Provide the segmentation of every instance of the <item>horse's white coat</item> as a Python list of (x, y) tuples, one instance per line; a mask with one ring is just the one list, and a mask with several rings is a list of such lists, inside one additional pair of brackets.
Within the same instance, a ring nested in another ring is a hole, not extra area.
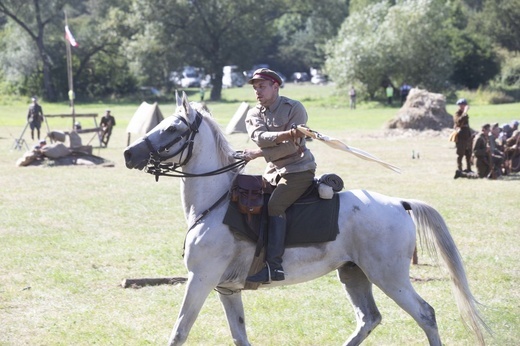
[[(285, 281), (272, 282), (268, 287), (300, 283), (311, 280), (336, 270), (356, 313), (357, 327), (345, 345), (359, 345), (382, 320), (372, 294), (372, 284), (376, 285), (414, 318), (425, 333), (431, 345), (441, 345), (433, 310), (414, 290), (409, 279), (409, 266), (416, 242), (416, 226), (430, 246), (442, 255), (453, 279), (457, 302), (462, 316), (474, 332), (479, 343), (483, 344), (484, 340), (479, 326), (482, 322), (475, 307), (475, 301), (469, 289), (460, 257), (442, 217), (431, 207), (421, 201), (407, 200), (413, 211), (412, 218), (404, 209), (400, 199), (362, 190), (340, 192), (339, 232), (336, 241), (286, 249), (284, 256)], [(227, 202), (220, 205), (195, 224), (196, 218), (222, 196), (230, 187), (235, 171), (210, 177), (181, 178), (182, 201), (188, 226), (192, 227), (186, 238), (185, 263), (189, 273), (184, 299), (169, 341), (169, 345), (180, 345), (184, 343), (209, 293), (217, 286), (239, 291), (231, 295), (220, 294), (235, 345), (249, 345), (246, 333), (240, 289), (244, 286), (246, 276), (254, 254), (255, 244), (235, 238), (222, 222), (227, 206)], [(192, 156), (181, 170), (191, 173), (203, 173), (223, 167), (233, 162), (232, 150), (215, 122), (206, 114), (195, 137)], [(158, 149), (189, 128), (178, 117), (184, 117), (189, 124), (194, 124), (196, 111), (184, 95), (177, 99), (177, 110), (175, 116), (167, 118), (146, 136), (154, 148)], [(150, 156), (150, 147), (140, 138), (125, 151), (127, 168), (142, 168)], [(182, 152), (167, 161), (180, 162), (186, 153)], [(184, 139), (168, 149), (170, 153), (181, 147)]]

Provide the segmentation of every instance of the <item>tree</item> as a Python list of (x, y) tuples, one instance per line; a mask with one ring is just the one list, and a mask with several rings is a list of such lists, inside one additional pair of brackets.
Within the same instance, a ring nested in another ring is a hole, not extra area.
[(62, 20), (62, 16), (57, 15), (62, 13), (62, 9), (66, 1), (62, 0), (46, 0), (48, 1), (35, 0), (29, 2), (14, 0), (0, 0), (0, 12), (20, 26), (30, 38), (37, 50), (39, 61), (43, 75), (44, 90), (45, 98), (51, 101), (57, 100), (51, 74), (52, 66), (52, 61), (47, 44), (45, 32), (47, 27), (57, 23), (57, 21)]
[(174, 50), (178, 61), (182, 61), (186, 64), (202, 67), (212, 76), (211, 100), (217, 100), (221, 98), (223, 66), (234, 64), (246, 65), (252, 63), (260, 52), (271, 43), (275, 28), (272, 23), (284, 13), (289, 6), (289, 1), (283, 0), (267, 0), (259, 2), (252, 0), (208, 0), (204, 1), (198, 0), (183, 1), (165, 0), (158, 0), (152, 4), (144, 0), (135, 0), (136, 7), (143, 16), (147, 22), (154, 22), (162, 31), (159, 36), (163, 42), (168, 42), (163, 52), (168, 55)]
[(484, 84), (495, 77), (500, 72), (500, 65), (498, 56), (493, 50), (487, 38), (480, 35), (473, 35), (463, 31), (451, 39), (452, 55), (454, 63), (453, 71), (450, 79), (455, 85), (462, 86), (472, 89), (476, 89), (482, 84)]
[(103, 2), (93, 1), (89, 2), (83, 13), (75, 13), (75, 17), (69, 20), (69, 25), (74, 28), (77, 39), (81, 40), (79, 48), (73, 50), (73, 69), (76, 94), (92, 97), (109, 96), (118, 96), (134, 92), (137, 82), (131, 71), (130, 64), (126, 50), (128, 41), (138, 30), (127, 20), (131, 16), (130, 5), (124, 0), (101, 1)]
[(336, 36), (338, 31), (348, 14), (349, 8), (349, 0), (323, 0), (318, 2), (311, 0), (303, 0), (294, 3), (290, 11), (276, 21), (277, 29), (278, 53), (272, 58), (276, 62), (277, 68), (287, 73), (307, 70), (311, 67), (321, 67), (325, 59), (325, 50), (326, 42)]
[[(459, 32), (451, 18), (452, 11), (449, 3), (441, 0), (403, 0), (394, 5), (384, 2), (370, 5), (350, 15), (341, 28), (336, 39), (330, 42), (328, 47), (329, 57), (326, 64), (327, 71), (342, 89), (357, 83), (359, 90), (365, 90), (372, 99), (376, 92), (389, 83), (395, 86), (405, 82), (434, 91), (442, 91), (450, 79), (457, 63), (464, 60), (454, 56), (451, 43), (453, 32)], [(490, 76), (481, 74), (480, 82)], [(494, 73), (485, 66), (490, 75)]]
[(520, 51), (520, 0), (489, 0), (485, 2), (483, 11), (477, 14), (472, 24), (475, 26), (474, 31), (484, 32), (493, 39), (494, 42), (511, 51)]
[(492, 13), (488, 13), (486, 9), (482, 12), (475, 11), (485, 6), (488, 6), (489, 1), (484, 4), (482, 1), (469, 1), (469, 8), (467, 3), (453, 3), (451, 8), (450, 19), (452, 28), (449, 32), (448, 44), (451, 50), (451, 55), (453, 62), (453, 70), (449, 81), (456, 86), (462, 86), (471, 89), (475, 89), (482, 85), (487, 83), (499, 73), (500, 69), (500, 63), (496, 49), (498, 41), (489, 34), (490, 30), (482, 30), (483, 26), (489, 25), (493, 27), (500, 27), (499, 23), (501, 19), (494, 17)]

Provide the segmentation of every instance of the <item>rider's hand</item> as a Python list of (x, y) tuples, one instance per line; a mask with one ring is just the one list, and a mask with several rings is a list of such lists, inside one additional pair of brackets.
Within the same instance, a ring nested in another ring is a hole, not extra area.
[(242, 154), (243, 159), (247, 161), (250, 161), (262, 156), (262, 152), (261, 149), (245, 149)]

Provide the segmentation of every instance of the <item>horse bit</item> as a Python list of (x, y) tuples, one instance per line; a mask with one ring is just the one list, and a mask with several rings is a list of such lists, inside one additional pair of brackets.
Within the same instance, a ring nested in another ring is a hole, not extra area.
[[(160, 176), (181, 177), (187, 178), (194, 177), (212, 176), (224, 173), (235, 169), (244, 167), (247, 162), (241, 155), (240, 152), (236, 152), (233, 156), (237, 161), (229, 165), (209, 172), (201, 173), (190, 173), (177, 170), (188, 163), (192, 155), (195, 135), (199, 132), (200, 123), (201, 125), (203, 118), (201, 113), (197, 111), (195, 120), (190, 125), (184, 117), (176, 115), (175, 117), (185, 124), (189, 128), (179, 136), (175, 138), (165, 145), (156, 149), (146, 135), (144, 140), (150, 152), (150, 156), (145, 172), (154, 175), (157, 182)], [(176, 152), (168, 153), (172, 147), (184, 138), (186, 138), (185, 142)], [(173, 163), (163, 163), (162, 161), (173, 157), (180, 154), (179, 162)], [(187, 149), (187, 154), (183, 160), (182, 157)], [(169, 154), (166, 156), (162, 154), (167, 153)]]

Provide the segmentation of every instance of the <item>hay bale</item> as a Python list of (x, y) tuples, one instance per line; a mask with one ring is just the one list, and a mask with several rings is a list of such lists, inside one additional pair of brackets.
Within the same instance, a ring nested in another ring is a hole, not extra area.
[(414, 87), (410, 92), (405, 103), (398, 113), (397, 116), (386, 124), (386, 128), (393, 129), (400, 129), (433, 130), (440, 131), (446, 128), (453, 128), (453, 116), (446, 112), (446, 102), (445, 97), (441, 94), (432, 93)]

